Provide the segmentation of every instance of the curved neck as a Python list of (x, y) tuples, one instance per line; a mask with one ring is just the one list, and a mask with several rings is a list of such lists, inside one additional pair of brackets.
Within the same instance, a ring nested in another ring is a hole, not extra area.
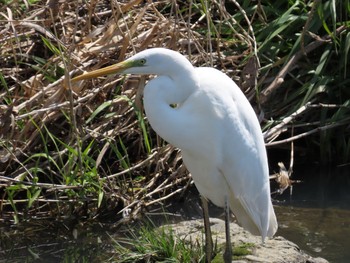
[[(180, 140), (186, 146), (186, 133), (184, 120), (180, 110), (186, 102), (187, 98), (194, 92), (198, 84), (193, 73), (192, 79), (186, 75), (186, 78), (181, 78), (181, 74), (177, 74), (177, 76), (160, 76), (150, 81), (146, 86), (144, 92), (144, 105), (147, 117), (153, 129), (166, 141), (179, 148), (184, 148), (178, 144)], [(177, 104), (176, 108), (172, 108), (171, 104)]]
[(182, 56), (178, 58), (181, 61), (174, 61), (171, 64), (171, 69), (168, 68), (170, 73), (159, 76), (151, 81), (148, 85), (152, 87), (150, 91), (153, 96), (158, 96), (157, 102), (163, 100), (169, 104), (181, 104), (199, 87), (199, 82), (195, 74), (195, 69), (191, 63)]

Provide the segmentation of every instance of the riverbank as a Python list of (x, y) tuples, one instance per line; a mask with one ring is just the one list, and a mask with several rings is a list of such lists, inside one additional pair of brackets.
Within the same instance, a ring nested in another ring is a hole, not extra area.
[[(84, 221), (74, 223), (69, 221), (55, 222), (30, 222), (7, 226), (0, 224), (0, 262), (12, 263), (25, 261), (32, 262), (39, 260), (43, 262), (116, 262), (120, 263), (151, 262), (204, 262), (205, 257), (203, 244), (204, 240), (203, 223), (202, 218), (178, 220), (175, 224), (173, 220), (167, 221), (163, 218), (167, 213), (158, 215), (159, 222), (154, 221), (146, 215), (144, 219), (122, 226), (118, 224), (109, 222), (101, 223)], [(273, 239), (268, 240), (262, 245), (260, 237), (253, 236), (235, 223), (231, 223), (231, 236), (235, 263), (249, 263), (253, 262), (276, 263), (286, 262), (311, 263), (327, 263), (325, 259), (310, 254), (294, 243), (277, 234)], [(225, 242), (224, 221), (217, 218), (211, 218), (211, 227), (214, 243), (216, 243), (214, 263), (222, 262), (222, 252)], [(348, 262), (340, 260), (335, 262)], [(282, 219), (279, 223), (284, 224)]]
[[(285, 262), (294, 263), (327, 263), (327, 260), (319, 257), (315, 258), (300, 250), (298, 246), (292, 242), (280, 236), (267, 240), (263, 245), (260, 237), (254, 236), (235, 223), (232, 222), (230, 227), (232, 242), (235, 258), (232, 262), (241, 263), (255, 262), (274, 263), (280, 263)], [(187, 241), (195, 243), (200, 243), (204, 240), (203, 225), (203, 221), (200, 219), (196, 219), (181, 222), (176, 224), (166, 225), (161, 227), (166, 229), (170, 228), (178, 238), (187, 240)], [(218, 248), (222, 247), (225, 242), (225, 234), (224, 221), (216, 218), (210, 218), (214, 244), (216, 241)], [(222, 256), (220, 252), (213, 260), (215, 262), (220, 262)]]

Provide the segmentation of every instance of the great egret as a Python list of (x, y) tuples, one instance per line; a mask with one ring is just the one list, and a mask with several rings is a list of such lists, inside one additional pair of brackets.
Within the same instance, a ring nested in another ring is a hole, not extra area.
[(266, 150), (259, 122), (251, 105), (237, 85), (225, 74), (213, 68), (205, 67), (195, 67), (182, 55), (174, 51), (163, 48), (152, 48), (141, 52), (122, 62), (75, 77), (73, 81), (83, 80), (113, 73), (132, 74), (154, 74), (158, 76), (147, 83), (144, 90), (144, 105), (146, 114), (152, 127), (164, 140), (181, 149), (183, 160), (191, 174), (198, 190), (202, 197), (206, 232), (207, 262), (211, 260), (212, 244), (206, 200), (209, 200), (217, 206), (225, 208), (226, 234), (227, 241), (224, 256), (225, 262), (232, 262), (232, 255), (229, 231), (229, 211), (231, 210), (240, 224), (252, 234), (261, 236), (263, 241), (268, 237), (272, 237), (277, 230), (277, 222), (270, 196), (270, 191)]

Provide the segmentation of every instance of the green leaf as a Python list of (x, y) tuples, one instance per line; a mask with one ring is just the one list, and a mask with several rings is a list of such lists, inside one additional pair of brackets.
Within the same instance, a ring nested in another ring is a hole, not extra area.
[(335, 0), (331, 0), (330, 6), (330, 10), (332, 22), (333, 28), (333, 33), (335, 36), (336, 30), (336, 23), (337, 19), (336, 6), (336, 2)]
[(53, 45), (51, 41), (43, 36), (41, 36), (43, 43), (44, 41), (45, 46), (47, 46), (54, 54), (59, 55), (60, 55), (60, 51), (54, 44)]
[(110, 106), (112, 103), (112, 101), (107, 101), (103, 103), (91, 114), (91, 116), (87, 119), (86, 124), (90, 123), (96, 116), (106, 108)]
[(346, 36), (345, 42), (344, 55), (344, 79), (346, 78), (347, 74), (347, 69), (348, 59), (348, 55), (350, 47), (350, 32), (348, 32)]
[(38, 198), (41, 192), (41, 188), (37, 187), (36, 186), (33, 194), (31, 191), (31, 189), (28, 189), (29, 196), (28, 199), (29, 197), (28, 204), (28, 208), (30, 208), (35, 200)]
[(327, 63), (330, 56), (331, 48), (329, 47), (327, 48), (326, 48), (324, 52), (322, 54), (321, 58), (320, 58), (318, 66), (316, 67), (315, 74), (316, 75), (318, 76), (321, 75), (321, 74), (325, 68)]

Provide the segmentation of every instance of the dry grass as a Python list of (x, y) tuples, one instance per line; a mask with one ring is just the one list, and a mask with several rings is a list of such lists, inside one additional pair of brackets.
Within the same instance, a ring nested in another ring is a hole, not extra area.
[[(114, 209), (118, 212), (124, 211), (124, 216), (132, 217), (139, 213), (140, 209), (165, 200), (177, 193), (184, 191), (192, 182), (183, 165), (178, 150), (166, 144), (152, 132), (142, 112), (141, 94), (145, 79), (134, 77), (108, 77), (74, 86), (68, 81), (70, 76), (120, 61), (134, 53), (152, 46), (161, 46), (176, 50), (187, 55), (195, 65), (218, 65), (233, 77), (241, 71), (250, 70), (242, 60), (254, 50), (248, 32), (237, 32), (238, 43), (246, 48), (239, 54), (230, 47), (231, 43), (215, 41), (197, 32), (207, 30), (207, 17), (200, 13), (204, 6), (193, 6), (190, 10), (182, 11), (188, 7), (181, 2), (170, 4), (166, 1), (144, 3), (140, 1), (125, 2), (93, 1), (82, 5), (72, 1), (61, 3), (49, 1), (48, 6), (39, 1), (28, 7), (12, 4), (11, 9), (2, 8), (1, 49), (4, 88), (1, 92), (1, 175), (0, 179), (2, 199), (1, 208), (4, 219), (14, 216), (17, 221), (19, 215), (39, 215), (43, 216), (76, 213), (90, 214), (95, 217), (102, 210)], [(75, 203), (75, 209), (70, 208), (67, 203)]]

